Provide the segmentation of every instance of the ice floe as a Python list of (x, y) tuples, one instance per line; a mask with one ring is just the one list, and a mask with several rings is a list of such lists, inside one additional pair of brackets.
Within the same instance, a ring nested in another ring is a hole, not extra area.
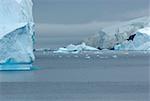
[(82, 51), (98, 51), (98, 49), (90, 46), (88, 46), (84, 43), (83, 43), (79, 45), (75, 45), (71, 44), (64, 48), (60, 48), (56, 51), (53, 52), (55, 53), (78, 53)]

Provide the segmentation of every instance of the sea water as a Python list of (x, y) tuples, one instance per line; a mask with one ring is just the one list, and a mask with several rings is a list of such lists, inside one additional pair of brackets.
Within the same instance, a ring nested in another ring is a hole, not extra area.
[(0, 100), (5, 101), (21, 101), (80, 101), (149, 101), (149, 93), (150, 95), (149, 86), (150, 88), (149, 77), (150, 64), (149, 62), (150, 58), (150, 54), (147, 52), (129, 52), (125, 51), (115, 52), (102, 51), (96, 52), (84, 52), (77, 54), (55, 54), (50, 51), (48, 52), (35, 52), (36, 60), (33, 65), (35, 69), (31, 71), (12, 71), (14, 72), (6, 71), (0, 72)]

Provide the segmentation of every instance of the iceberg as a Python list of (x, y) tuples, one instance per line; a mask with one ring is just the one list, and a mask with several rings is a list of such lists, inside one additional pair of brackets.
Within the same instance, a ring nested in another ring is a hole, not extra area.
[(143, 28), (148, 25), (149, 21), (150, 21), (149, 17), (144, 17), (140, 18), (133, 20), (125, 22), (123, 22), (119, 24), (105, 28), (104, 28), (97, 32), (93, 35), (90, 37), (86, 38), (83, 42), (84, 42), (88, 45), (93, 47), (98, 48), (102, 50), (103, 49), (114, 49), (114, 46), (121, 43), (130, 38), (130, 36), (134, 35), (137, 31), (138, 30)]
[[(9, 68), (9, 70), (15, 68), (14, 69), (21, 67), (20, 68), (21, 70), (24, 66), (25, 68), (25, 69), (30, 69), (30, 67), (28, 68), (27, 67), (25, 64), (30, 64), (34, 61), (35, 58), (33, 52), (34, 34), (35, 33), (34, 28), (34, 23), (32, 13), (32, 7), (33, 5), (31, 0), (0, 0), (0, 70), (4, 70)], [(19, 66), (12, 66), (12, 68), (11, 69), (11, 65), (15, 65), (13, 64), (23, 64), (25, 65)], [(8, 65), (9, 63), (10, 65), (10, 68)], [(3, 65), (7, 65), (7, 66), (3, 66)]]
[(139, 29), (135, 34), (135, 38), (134, 36), (133, 40), (127, 41), (127, 40), (120, 44), (115, 46), (115, 50), (141, 50), (145, 51), (150, 50), (150, 27), (146, 27), (141, 29)]
[(53, 52), (55, 53), (78, 53), (84, 51), (98, 51), (98, 49), (90, 46), (88, 46), (84, 43), (83, 43), (79, 45), (75, 45), (71, 44), (64, 48), (60, 48), (56, 51)]

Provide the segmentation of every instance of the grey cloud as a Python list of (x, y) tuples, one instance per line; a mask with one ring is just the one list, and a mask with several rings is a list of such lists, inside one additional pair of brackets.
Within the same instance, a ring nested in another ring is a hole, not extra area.
[[(147, 12), (149, 7), (149, 0), (34, 0), (34, 11), (35, 21), (39, 23), (47, 23), (60, 24), (58, 23), (65, 24), (84, 23), (86, 23), (94, 20), (97, 21), (106, 21), (123, 20), (130, 19), (146, 15), (148, 14), (146, 13), (133, 14), (136, 13), (138, 11), (145, 10), (145, 12)], [(126, 14), (130, 13), (130, 15), (128, 15)], [(132, 16), (131, 14), (132, 12)]]
[(94, 22), (93, 20), (93, 22), (82, 24), (36, 24), (36, 29), (37, 33), (42, 33), (41, 36), (76, 36), (81, 35), (79, 36), (83, 35), (86, 36), (84, 35), (92, 34), (97, 31), (107, 26), (110, 26), (121, 22)]

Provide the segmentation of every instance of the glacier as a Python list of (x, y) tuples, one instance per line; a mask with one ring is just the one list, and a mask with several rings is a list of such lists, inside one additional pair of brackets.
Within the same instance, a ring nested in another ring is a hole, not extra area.
[(64, 54), (73, 53), (75, 54), (83, 51), (98, 51), (98, 49), (90, 46), (88, 46), (84, 43), (81, 44), (77, 45), (75, 45), (71, 44), (64, 48), (60, 48), (56, 51), (53, 52), (56, 53), (66, 53)]
[(118, 24), (108, 27), (104, 28), (97, 32), (93, 35), (89, 37), (84, 39), (83, 42), (84, 42), (88, 45), (93, 47), (98, 48), (101, 50), (106, 49), (114, 49), (114, 46), (123, 42), (129, 39), (130, 37), (130, 36), (134, 35), (137, 31), (138, 30), (143, 28), (147, 26), (148, 25), (150, 20), (148, 16), (144, 17), (143, 17), (135, 19), (130, 21), (122, 22)]
[[(35, 31), (34, 30), (34, 24), (32, 12), (32, 7), (33, 5), (32, 0), (0, 0), (0, 63), (1, 65), (12, 64), (31, 64), (34, 60), (35, 58), (33, 52), (33, 47)], [(0, 66), (0, 69), (6, 69), (1, 67), (3, 66)]]
[(139, 29), (135, 34), (135, 36), (133, 40), (131, 40), (127, 41), (127, 40), (123, 42), (122, 43), (115, 46), (115, 50), (135, 50), (146, 51), (150, 50), (150, 27), (144, 27), (146, 28)]

